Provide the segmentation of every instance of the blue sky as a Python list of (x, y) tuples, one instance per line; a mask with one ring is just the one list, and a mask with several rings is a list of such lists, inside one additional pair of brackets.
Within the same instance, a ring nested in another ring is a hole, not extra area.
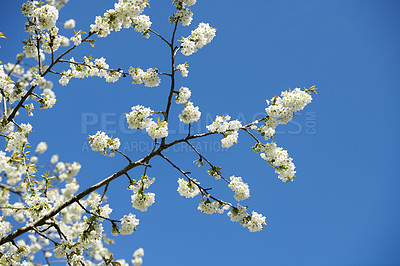
[[(176, 192), (178, 172), (157, 157), (148, 175), (157, 179), (151, 190), (156, 193), (156, 203), (145, 214), (132, 209), (125, 179), (118, 180), (109, 187), (109, 201), (116, 217), (133, 211), (141, 220), (138, 231), (129, 237), (121, 237), (112, 249), (117, 257), (130, 259), (133, 251), (140, 246), (145, 249), (144, 265), (399, 265), (399, 179), (396, 173), (399, 146), (398, 129), (400, 67), (399, 1), (294, 1), (205, 1), (200, 1), (193, 7), (194, 21), (190, 27), (179, 27), (178, 36), (185, 36), (200, 22), (207, 22), (218, 30), (214, 41), (189, 58), (179, 54), (177, 62), (189, 62), (189, 78), (178, 78), (178, 86), (188, 86), (192, 91), (192, 100), (204, 114), (195, 132), (205, 132), (205, 127), (216, 115), (227, 114), (247, 122), (263, 113), (268, 99), (288, 88), (317, 86), (319, 94), (309, 106), (296, 117), (293, 123), (281, 128), (275, 139), (294, 159), (298, 174), (293, 183), (282, 183), (268, 164), (252, 151), (253, 141), (241, 132), (238, 144), (227, 151), (218, 149), (219, 136), (202, 139), (198, 145), (216, 165), (222, 166), (223, 174), (241, 176), (250, 186), (252, 197), (245, 202), (250, 208), (266, 215), (268, 226), (260, 233), (250, 233), (238, 224), (230, 222), (226, 215), (205, 215), (197, 210), (198, 199), (184, 199)], [(107, 158), (97, 153), (86, 151), (87, 135), (102, 129), (120, 138), (127, 154), (138, 159), (146, 150), (145, 142), (152, 142), (144, 133), (127, 130), (127, 125), (118, 120), (134, 105), (140, 104), (158, 109), (164, 109), (170, 81), (164, 77), (160, 87), (152, 88), (131, 85), (131, 78), (126, 78), (114, 84), (107, 84), (98, 78), (72, 80), (68, 87), (54, 86), (58, 101), (52, 110), (36, 110), (34, 117), (29, 120), (36, 132), (30, 137), (32, 145), (45, 140), (50, 148), (41, 161), (45, 161), (55, 152), (64, 162), (77, 161), (83, 165), (79, 178), (82, 189), (112, 174), (126, 164), (123, 158)], [(148, 41), (132, 30), (123, 30), (104, 39), (98, 39), (95, 48), (86, 47), (73, 53), (76, 61), (88, 54), (95, 58), (104, 56), (112, 67), (126, 69), (130, 66), (156, 67), (162, 72), (169, 71), (169, 49), (154, 35)], [(8, 39), (0, 42), (0, 61), (15, 62), (15, 54), (22, 51), (21, 42), (26, 36), (23, 29), (24, 18), (19, 10), (22, 1), (1, 1), (0, 29)], [(61, 10), (59, 22), (74, 17), (78, 28), (87, 31), (95, 16), (113, 7), (111, 1), (72, 1)], [(213, 193), (233, 202), (232, 192), (222, 184), (209, 179), (204, 169), (198, 169), (192, 162), (197, 156), (181, 147), (165, 154), (203, 183), (214, 187)], [(172, 32), (167, 18), (173, 10), (170, 1), (153, 0), (146, 14), (151, 16), (154, 30), (167, 36)], [(179, 128), (180, 106), (173, 105), (170, 128)], [(141, 176), (141, 170), (133, 170), (130, 176)], [(182, 128), (169, 139), (179, 138)], [(86, 123), (88, 118), (99, 119), (93, 123)], [(63, 30), (61, 34), (72, 34)]]

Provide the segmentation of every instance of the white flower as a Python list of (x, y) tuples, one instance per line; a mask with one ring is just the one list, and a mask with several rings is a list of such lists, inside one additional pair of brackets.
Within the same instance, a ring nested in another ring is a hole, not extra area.
[(38, 219), (47, 212), (50, 208), (48, 204), (48, 200), (46, 197), (42, 197), (38, 194), (37, 193), (29, 196), (26, 200), (26, 204), (28, 205), (30, 218), (33, 220), (37, 220)]
[(61, 36), (61, 40), (60, 45), (61, 46), (65, 47), (70, 45), (70, 41), (69, 38), (65, 37), (66, 36)]
[(264, 145), (260, 145), (254, 147), (255, 151), (262, 152), (260, 156), (265, 160), (272, 166), (275, 168), (275, 172), (280, 175), (278, 177), (284, 182), (293, 181), (293, 178), (296, 172), (295, 170), (295, 166), (292, 161), (292, 158), (290, 158), (288, 152), (280, 147), (277, 147), (276, 143), (272, 142), (273, 143), (268, 143)]
[(79, 187), (80, 186), (76, 183), (72, 182), (67, 184), (66, 185), (64, 189), (61, 189), (61, 191), (66, 201), (72, 198), (74, 194), (78, 191)]
[[(190, 181), (190, 182), (183, 180), (185, 179), (179, 178), (178, 181), (179, 186), (177, 190), (180, 195), (186, 198), (192, 198), (196, 196), (200, 193), (200, 191), (197, 185)], [(195, 178), (193, 181), (196, 182)]]
[(248, 219), (244, 219), (242, 222), (243, 227), (247, 227), (248, 228), (250, 232), (254, 232), (261, 231), (266, 224), (265, 219), (267, 218), (258, 213), (253, 211), (252, 214), (252, 216)]
[(24, 146), (24, 145), (28, 143), (27, 136), (32, 130), (32, 126), (28, 123), (29, 124), (21, 124), (19, 130), (21, 131), (14, 132), (8, 135), (6, 149), (6, 151), (17, 151), (21, 150)]
[(34, 105), (31, 103), (32, 104), (27, 104), (25, 105), (25, 109), (28, 113), (28, 116), (33, 116), (32, 110), (34, 109)]
[[(89, 137), (90, 141), (89, 142), (93, 151), (99, 151), (101, 154), (112, 157), (114, 155), (114, 151), (118, 149), (120, 146), (120, 140), (117, 138), (113, 139), (106, 135), (105, 132), (98, 131), (95, 135), (90, 135)], [(107, 149), (108, 147), (111, 151), (110, 155), (109, 153), (108, 155)]]
[(134, 27), (135, 31), (139, 32), (143, 32), (143, 36), (147, 38), (149, 38), (150, 34), (149, 36), (148, 30), (150, 29), (152, 22), (150, 21), (150, 17), (145, 15), (139, 15), (141, 16), (134, 17), (132, 20)]
[(154, 87), (159, 85), (161, 81), (158, 75), (157, 69), (149, 68), (146, 73), (142, 70), (143, 69), (130, 67), (129, 72), (129, 73), (132, 77), (133, 81), (133, 84), (143, 84), (143, 82), (146, 87)]
[(66, 169), (66, 167), (64, 163), (62, 162), (58, 162), (56, 165), (56, 170), (60, 172), (64, 172)]
[(235, 192), (234, 198), (238, 201), (240, 201), (246, 199), (250, 197), (250, 191), (248, 185), (242, 181), (242, 178), (240, 177), (231, 176), (230, 179), (231, 180), (229, 185), (227, 186), (230, 188)]
[(10, 223), (6, 221), (4, 221), (3, 216), (0, 216), (0, 237), (2, 237), (6, 235), (7, 233), (11, 231), (11, 227), (12, 228)]
[(216, 116), (216, 118), (214, 122), (206, 127), (209, 131), (214, 132), (222, 133), (226, 132), (229, 128), (229, 123), (226, 121), (229, 121), (231, 117), (229, 116)]
[(212, 214), (218, 212), (220, 204), (217, 202), (216, 201), (212, 202), (209, 200), (208, 199), (204, 200), (202, 199), (198, 206), (198, 210), (199, 210), (204, 213), (208, 214)]
[[(91, 31), (96, 33), (100, 37), (105, 37), (109, 35), (111, 31), (119, 31), (122, 27), (127, 28), (131, 27), (135, 22), (137, 17), (143, 12), (145, 7), (148, 6), (147, 1), (137, 0), (128, 0), (126, 1), (118, 1), (118, 3), (114, 4), (114, 9), (109, 9), (104, 13), (103, 17), (97, 16), (95, 20), (95, 24), (90, 25)], [(149, 22), (143, 17), (141, 22), (140, 20), (140, 26), (144, 28), (149, 27)]]
[(205, 23), (200, 23), (196, 29), (192, 31), (190, 35), (186, 38), (182, 38), (181, 42), (182, 44), (181, 48), (182, 46), (181, 53), (187, 56), (192, 54), (207, 44), (211, 42), (214, 37), (215, 37), (216, 29), (209, 26), (209, 24)]
[(191, 23), (193, 19), (193, 13), (190, 9), (186, 8), (179, 10), (174, 14), (173, 18), (176, 19), (177, 17), (179, 21), (183, 23), (181, 24), (184, 26), (189, 26)]
[(37, 163), (38, 161), (38, 157), (36, 156), (32, 156), (30, 160), (32, 164), (33, 163)]
[(34, 77), (30, 84), (32, 86), (36, 86), (40, 84), (40, 83), (44, 81), (44, 79), (39, 73), (35, 72), (33, 74)]
[(132, 207), (139, 210), (144, 211), (142, 212), (147, 211), (148, 207), (150, 207), (155, 201), (155, 194), (153, 193), (138, 192), (140, 193), (136, 193), (131, 196)]
[(48, 5), (43, 5), (43, 6), (35, 8), (31, 14), (28, 14), (35, 19), (35, 22), (38, 29), (45, 30), (49, 30), (57, 25), (56, 24), (59, 15), (58, 11), (54, 6)]
[(67, 29), (71, 29), (75, 28), (75, 25), (76, 23), (74, 19), (71, 19), (67, 20), (64, 24), (64, 28)]
[(41, 93), (42, 99), (39, 99), (38, 102), (42, 104), (41, 105), (40, 108), (44, 109), (48, 109), (53, 107), (57, 100), (56, 99), (55, 93), (50, 89), (44, 89), (42, 95)]
[(60, 157), (56, 154), (52, 156), (50, 162), (53, 164), (57, 163), (59, 158)]
[(134, 257), (143, 257), (144, 255), (144, 249), (142, 248), (140, 248), (136, 250), (135, 251), (133, 254)]
[(191, 96), (191, 90), (190, 92), (189, 88), (185, 87), (182, 86), (178, 91), (178, 93), (176, 97), (175, 102), (178, 104), (182, 104), (186, 103)]
[(74, 43), (75, 46), (79, 45), (82, 41), (82, 36), (78, 31), (74, 36), (69, 39)]
[(168, 124), (166, 121), (158, 122), (150, 121), (146, 129), (146, 130), (150, 137), (151, 137), (154, 139), (159, 138), (163, 138), (168, 136)]
[(233, 131), (233, 132), (228, 133), (224, 135), (224, 137), (221, 141), (222, 146), (225, 148), (229, 148), (234, 145), (233, 144), (237, 143), (238, 137), (238, 133), (237, 131)]
[(140, 180), (139, 180), (135, 183), (130, 185), (128, 188), (128, 189), (133, 191), (133, 193), (136, 193), (140, 191), (138, 190), (141, 190), (149, 188), (151, 184), (153, 184), (155, 180), (155, 178), (150, 178), (146, 175), (145, 175), (143, 176), (142, 176)]
[(281, 97), (274, 97), (271, 102), (267, 101), (270, 105), (265, 109), (269, 117), (273, 119), (277, 119), (280, 124), (285, 124), (289, 122), (293, 117), (293, 113), (302, 110), (308, 104), (313, 100), (310, 94), (298, 88), (294, 90), (290, 91), (285, 91), (281, 93)]
[(63, 39), (59, 36), (57, 35), (55, 36), (47, 33), (44, 36), (43, 40), (42, 38), (42, 47), (45, 53), (51, 54), (53, 52), (57, 51), (61, 44), (62, 40)]
[(237, 222), (248, 216), (247, 211), (247, 207), (244, 207), (239, 204), (237, 204), (237, 207), (232, 209), (233, 210), (229, 211), (227, 215), (229, 216), (232, 222)]
[(60, 79), (59, 82), (62, 86), (66, 86), (69, 82), (70, 80), (73, 76), (72, 72), (70, 71), (72, 70), (68, 70), (67, 72), (64, 71), (60, 74), (62, 74)]
[(133, 257), (135, 258), (131, 260), (131, 263), (136, 266), (138, 266), (142, 265), (143, 261), (144, 260), (140, 257)]
[(44, 142), (40, 142), (37, 146), (35, 150), (36, 153), (41, 154), (45, 152), (46, 151), (48, 147), (46, 143)]
[(183, 77), (187, 77), (189, 72), (187, 69), (187, 68), (189, 65), (185, 62), (184, 64), (180, 64), (176, 66), (176, 69), (180, 71), (182, 76)]
[(132, 111), (128, 114), (126, 114), (126, 118), (129, 125), (129, 128), (133, 128), (142, 129), (147, 127), (152, 120), (151, 118), (147, 118), (152, 114), (153, 111), (149, 108), (139, 105), (138, 105), (131, 107)]
[(135, 232), (137, 225), (138, 227), (140, 219), (136, 219), (136, 216), (130, 213), (129, 215), (124, 215), (124, 216), (121, 220), (121, 226), (120, 233), (123, 235), (128, 235), (133, 233), (134, 230)]
[(181, 114), (179, 115), (180, 121), (181, 121), (188, 124), (194, 122), (198, 121), (200, 119), (201, 113), (199, 110), (199, 107), (194, 107), (193, 103), (191, 102), (189, 102), (185, 104), (185, 107)]

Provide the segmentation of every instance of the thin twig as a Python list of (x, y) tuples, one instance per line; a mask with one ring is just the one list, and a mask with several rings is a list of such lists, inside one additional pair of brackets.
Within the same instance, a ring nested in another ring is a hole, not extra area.
[(148, 30), (153, 33), (159, 37), (166, 43), (171, 47), (171, 44), (164, 38), (159, 34), (153, 30), (151, 29)]
[(205, 194), (210, 198), (216, 201), (222, 205), (228, 205), (232, 207), (233, 208), (235, 208), (231, 203), (227, 202), (225, 202), (212, 196), (208, 191), (210, 188), (205, 189), (199, 184), (191, 178), (188, 176), (188, 172), (186, 172), (181, 169), (175, 164), (162, 154), (161, 153), (158, 155), (168, 162), (172, 166), (180, 172), (191, 182), (197, 186), (202, 194)]
[[(185, 142), (200, 156), (200, 159), (204, 159), (209, 165), (212, 169), (213, 169), (217, 168), (206, 158), (198, 151), (197, 150), (191, 143), (190, 145), (190, 142), (186, 140)], [(221, 178), (229, 184), (230, 182), (225, 178), (221, 175), (219, 175)]]
[(118, 153), (121, 154), (124, 158), (128, 160), (129, 164), (133, 163), (132, 162), (132, 160), (126, 155), (122, 152), (118, 150), (114, 150)]
[(78, 201), (77, 202), (77, 203), (84, 211), (93, 216), (95, 216), (102, 219), (109, 221), (113, 223), (117, 222), (121, 222), (118, 220), (113, 220), (100, 215), (98, 215), (88, 210)]

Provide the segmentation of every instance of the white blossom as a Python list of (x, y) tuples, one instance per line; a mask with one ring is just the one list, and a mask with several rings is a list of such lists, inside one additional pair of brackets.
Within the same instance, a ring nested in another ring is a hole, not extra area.
[(124, 215), (124, 216), (121, 220), (121, 226), (120, 233), (123, 235), (128, 235), (133, 233), (134, 230), (135, 232), (137, 225), (138, 227), (139, 223), (140, 220), (136, 218), (136, 216), (130, 213), (129, 215)]
[(182, 44), (181, 48), (182, 47), (181, 51), (183, 55), (188, 56), (196, 52), (196, 51), (212, 41), (212, 40), (215, 36), (216, 30), (215, 28), (210, 27), (208, 23), (200, 23), (197, 28), (190, 33), (192, 34), (185, 38), (182, 38), (181, 42)]
[(36, 153), (41, 154), (45, 152), (46, 151), (48, 147), (46, 143), (44, 142), (40, 142), (37, 146), (35, 150)]
[[(93, 151), (99, 151), (101, 154), (112, 157), (114, 155), (114, 151), (118, 149), (120, 146), (120, 141), (117, 137), (113, 139), (106, 135), (105, 132), (98, 131), (95, 135), (91, 135), (89, 136), (91, 147)], [(108, 153), (107, 148), (111, 150), (110, 154)]]
[(218, 212), (220, 205), (219, 203), (215, 201), (211, 202), (210, 200), (206, 199), (201, 201), (198, 206), (198, 210), (199, 210), (204, 213), (208, 214), (212, 214)]
[(154, 112), (150, 109), (140, 105), (136, 105), (131, 108), (132, 111), (128, 114), (126, 114), (126, 118), (129, 125), (129, 128), (133, 128), (142, 129), (147, 127), (152, 120), (151, 118), (147, 118)]
[(64, 28), (67, 29), (71, 29), (75, 28), (75, 25), (76, 23), (74, 19), (70, 19), (64, 22)]
[(230, 176), (230, 182), (228, 186), (230, 188), (235, 192), (234, 198), (238, 201), (240, 201), (246, 199), (250, 197), (250, 192), (248, 184), (247, 184), (243, 182), (241, 177)]
[(131, 196), (132, 207), (141, 211), (147, 211), (148, 207), (150, 207), (155, 201), (155, 194), (153, 193), (148, 193), (143, 192), (139, 193), (136, 193)]
[(248, 228), (250, 232), (254, 232), (261, 231), (266, 223), (265, 221), (266, 217), (262, 216), (263, 215), (256, 213), (258, 212), (253, 211), (251, 216), (247, 219), (243, 219), (241, 223), (242, 223), (243, 227), (244, 227)]
[(238, 137), (238, 133), (237, 131), (233, 131), (225, 134), (224, 137), (221, 141), (222, 146), (225, 148), (229, 148), (234, 145), (233, 144), (237, 143)]
[(189, 102), (185, 104), (185, 107), (182, 112), (179, 116), (180, 120), (181, 121), (188, 124), (194, 122), (198, 121), (200, 119), (201, 113), (199, 110), (199, 107), (195, 107), (192, 102)]
[(189, 72), (186, 68), (190, 66), (185, 62), (184, 64), (180, 64), (176, 66), (176, 70), (179, 70), (181, 73), (182, 77), (187, 77)]
[(147, 87), (155, 87), (159, 85), (161, 81), (159, 77), (158, 78), (158, 73), (157, 69), (149, 68), (145, 73), (142, 69), (130, 67), (129, 72), (129, 73), (132, 77), (133, 81), (133, 84), (143, 84)]
[(259, 144), (254, 147), (255, 151), (260, 152), (264, 152), (259, 155), (265, 160), (272, 166), (275, 168), (275, 172), (280, 175), (278, 177), (284, 182), (293, 181), (293, 178), (296, 172), (295, 170), (295, 166), (292, 161), (292, 158), (290, 158), (288, 152), (280, 147), (277, 147), (276, 143), (272, 142), (273, 143), (268, 143), (264, 145)]
[[(178, 182), (179, 185), (177, 190), (180, 195), (186, 198), (192, 198), (196, 196), (200, 193), (200, 191), (197, 185), (191, 181), (185, 181), (184, 179), (180, 178), (179, 177)], [(197, 183), (199, 183), (194, 179), (193, 181)]]
[(187, 102), (191, 96), (191, 90), (190, 92), (189, 88), (185, 87), (182, 86), (178, 91), (175, 101), (178, 104), (183, 104)]
[(165, 121), (158, 122), (150, 121), (146, 129), (146, 130), (150, 137), (154, 138), (152, 139), (160, 138), (164, 138), (168, 136), (168, 123)]
[(53, 164), (57, 163), (59, 158), (60, 157), (56, 154), (52, 155), (50, 162)]

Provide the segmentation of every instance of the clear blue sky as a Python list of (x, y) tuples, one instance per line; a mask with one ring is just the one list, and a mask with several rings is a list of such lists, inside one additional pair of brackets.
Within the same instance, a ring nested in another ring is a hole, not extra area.
[[(153, 160), (149, 176), (157, 178), (151, 189), (156, 195), (156, 203), (145, 213), (132, 210), (125, 178), (111, 184), (109, 191), (110, 203), (116, 218), (131, 211), (142, 220), (137, 232), (128, 237), (121, 237), (113, 249), (117, 257), (130, 259), (133, 251), (140, 246), (145, 249), (144, 265), (400, 265), (399, 193), (398, 154), (399, 145), (398, 132), (400, 67), (399, 1), (318, 1), (314, 0), (300, 1), (200, 1), (193, 7), (194, 21), (189, 28), (180, 27), (178, 34), (185, 36), (200, 22), (207, 22), (218, 30), (214, 41), (191, 57), (178, 56), (178, 62), (189, 61), (189, 78), (178, 80), (178, 86), (184, 85), (192, 89), (192, 100), (204, 113), (196, 132), (204, 132), (207, 123), (218, 114), (228, 114), (247, 122), (264, 111), (265, 101), (286, 88), (317, 86), (319, 94), (309, 106), (276, 136), (276, 141), (290, 152), (298, 169), (294, 183), (282, 183), (268, 164), (252, 151), (253, 141), (241, 132), (238, 144), (227, 151), (208, 148), (219, 143), (219, 137), (211, 137), (200, 141), (206, 156), (222, 167), (225, 176), (242, 176), (250, 186), (252, 196), (245, 204), (266, 216), (268, 225), (261, 233), (250, 233), (225, 215), (205, 215), (197, 210), (198, 199), (184, 199), (176, 192), (178, 172), (159, 159)], [(108, 158), (85, 149), (88, 135), (102, 129), (120, 138), (127, 154), (137, 159), (146, 152), (137, 148), (151, 138), (126, 130), (127, 126), (118, 120), (134, 105), (140, 104), (158, 109), (164, 109), (169, 79), (164, 78), (160, 87), (152, 88), (131, 85), (131, 78), (126, 78), (115, 84), (108, 84), (97, 78), (72, 80), (67, 88), (54, 83), (58, 102), (52, 110), (36, 110), (34, 117), (29, 120), (35, 131), (31, 138), (32, 145), (45, 140), (50, 146), (42, 162), (57, 152), (63, 162), (79, 161), (83, 166), (78, 178), (83, 189), (118, 170), (126, 164), (123, 158)], [(154, 35), (148, 41), (132, 30), (123, 30), (98, 41), (95, 48), (78, 49), (73, 55), (77, 61), (87, 54), (95, 58), (104, 56), (112, 67), (126, 69), (130, 66), (156, 67), (163, 72), (169, 71), (168, 48)], [(24, 19), (19, 10), (22, 1), (1, 1), (0, 30), (9, 38), (0, 42), (0, 61), (15, 62), (14, 55), (22, 50), (20, 43), (26, 36), (23, 30)], [(112, 7), (112, 1), (71, 1), (60, 13), (61, 22), (73, 17), (77, 22), (77, 29), (88, 30), (95, 17)], [(221, 183), (212, 182), (204, 171), (191, 163), (197, 157), (183, 148), (166, 154), (204, 184), (214, 185), (213, 193), (233, 202), (232, 192)], [(173, 10), (170, 1), (153, 0), (146, 14), (151, 16), (154, 30), (166, 35), (172, 31), (167, 19)], [(179, 126), (178, 115), (182, 107), (173, 105), (171, 128)], [(98, 122), (90, 125), (84, 123), (83, 117), (98, 117)], [(141, 170), (133, 170), (131, 176), (141, 176)], [(179, 134), (171, 134), (171, 139), (178, 138)]]

